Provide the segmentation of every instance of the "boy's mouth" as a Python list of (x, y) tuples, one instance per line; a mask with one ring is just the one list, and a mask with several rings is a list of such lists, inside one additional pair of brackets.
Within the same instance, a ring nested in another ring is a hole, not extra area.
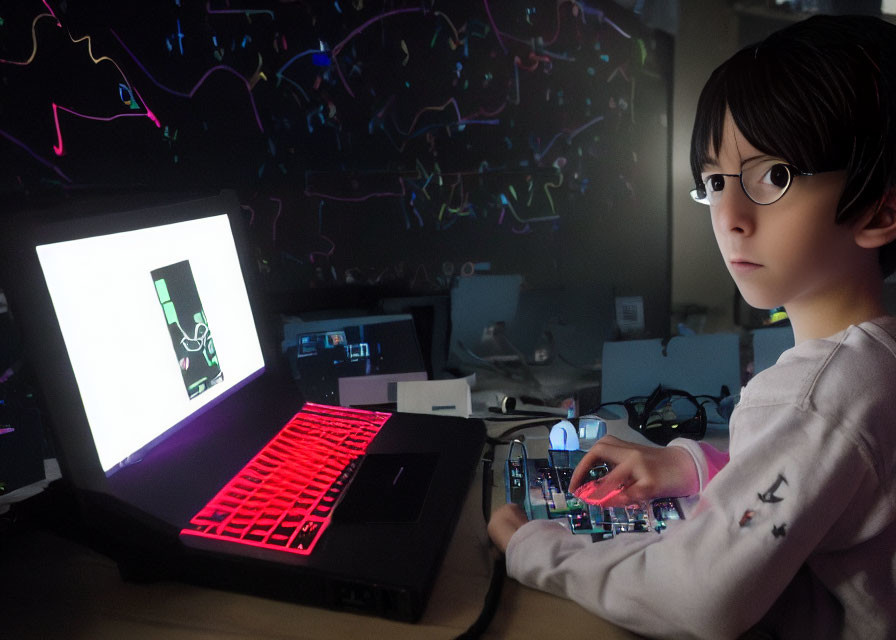
[(751, 272), (761, 267), (763, 265), (746, 260), (740, 259), (733, 259), (728, 262), (733, 270), (739, 273), (744, 273)]

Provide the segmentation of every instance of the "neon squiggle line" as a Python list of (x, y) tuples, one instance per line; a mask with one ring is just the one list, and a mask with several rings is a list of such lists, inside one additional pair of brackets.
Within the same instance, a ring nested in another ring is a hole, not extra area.
[(220, 9), (212, 10), (210, 1), (206, 3), (206, 11), (210, 14), (243, 14), (248, 15), (267, 13), (272, 19), (275, 19), (274, 11), (261, 9)]
[(0, 130), (0, 135), (21, 148), (33, 158), (46, 167), (52, 170), (70, 184), (72, 181), (60, 168), (41, 157), (22, 142), (3, 130)]
[(328, 237), (321, 234), (320, 233), (320, 237), (330, 243), (331, 247), (328, 252), (316, 251), (309, 252), (309, 259), (311, 263), (315, 263), (315, 255), (323, 256), (325, 258), (332, 256), (335, 251), (336, 244)]
[(605, 13), (601, 10), (592, 8), (583, 3), (581, 3), (582, 8), (584, 13), (589, 14), (596, 15), (601, 23), (606, 22), (614, 29), (624, 37), (630, 39), (632, 36), (623, 30), (611, 20), (606, 17)]
[[(504, 208), (508, 209), (514, 218), (521, 223), (527, 224), (531, 222), (541, 222), (559, 219), (559, 216), (555, 214), (550, 216), (542, 216), (525, 219), (520, 217), (512, 205), (503, 193), (499, 197)], [(502, 218), (503, 220), (504, 210), (502, 210)]]
[(605, 116), (598, 116), (575, 129), (569, 132), (560, 132), (554, 135), (551, 140), (545, 148), (534, 156), (536, 160), (541, 160), (557, 139), (561, 136), (566, 135), (567, 142), (570, 142), (573, 138), (586, 129), (603, 120)]
[(282, 200), (276, 197), (270, 196), (269, 200), (276, 202), (278, 206), (278, 209), (272, 224), (273, 244), (276, 245), (276, 239), (277, 223), (282, 213)]
[(52, 8), (47, 1), (48, 0), (43, 0), (43, 3), (47, 8), (50, 13), (50, 14), (57, 22), (57, 26), (62, 27), (61, 23)]
[(64, 148), (58, 114), (60, 109), (76, 116), (92, 120), (109, 121), (122, 117), (148, 117), (159, 129), (161, 125), (158, 119), (145, 103), (137, 90), (133, 87), (120, 67), (113, 59), (107, 56), (96, 57), (93, 52), (91, 36), (87, 35), (77, 38), (68, 33), (70, 40), (75, 44), (86, 40), (89, 58), (95, 64), (105, 61), (110, 62), (116, 69), (127, 86), (132, 88), (145, 109), (145, 113), (133, 113), (119, 114), (109, 117), (88, 116), (65, 107), (61, 107), (54, 102), (52, 106), (55, 127), (57, 134), (57, 142), (52, 149), (58, 155), (63, 155)]
[(53, 146), (53, 150), (57, 156), (61, 156), (64, 150), (58, 116), (58, 107), (54, 102), (52, 105), (52, 109), (54, 120), (55, 128), (57, 135), (57, 143)]
[(544, 191), (549, 202), (551, 209), (552, 213), (556, 213), (556, 211), (552, 197), (550, 193), (549, 188), (559, 188), (563, 183), (563, 173), (558, 169), (558, 175), (559, 179), (557, 183), (546, 182), (544, 186)]
[(548, 62), (551, 60), (546, 56), (537, 56), (534, 52), (530, 52), (528, 56), (530, 60), (534, 60), (531, 66), (523, 66), (519, 56), (514, 56), (514, 64), (521, 69), (528, 71), (535, 71), (542, 62)]
[(211, 74), (217, 71), (225, 71), (234, 75), (240, 79), (246, 88), (255, 119), (258, 127), (261, 132), (265, 132), (260, 118), (249, 81), (233, 68), (226, 65), (220, 65), (213, 67), (204, 73), (199, 80), (189, 92), (183, 92), (172, 89), (160, 83), (149, 71), (117, 34), (115, 30), (109, 30), (119, 43), (132, 59), (150, 80), (154, 84), (159, 88), (173, 95), (186, 98), (192, 98), (200, 87)]
[(421, 8), (405, 8), (390, 11), (371, 18), (355, 29), (344, 39), (333, 48), (331, 57), (338, 74), (346, 91), (353, 97), (355, 96), (348, 84), (340, 69), (336, 58), (347, 43), (357, 35), (374, 23), (395, 15), (407, 13), (417, 13), (425, 10)]
[(254, 209), (248, 205), (240, 204), (241, 209), (248, 211), (250, 214), (250, 218), (248, 224), (250, 227), (253, 225), (256, 215)]
[[(279, 82), (283, 77), (283, 73), (292, 63), (301, 58), (308, 55), (312, 55), (316, 53), (320, 53), (320, 51), (315, 49), (309, 49), (298, 54), (294, 56), (278, 69), (275, 74)], [(287, 81), (292, 83), (292, 81), (287, 78), (285, 78)]]
[(58, 111), (64, 111), (78, 117), (90, 120), (108, 122), (121, 118), (128, 117), (148, 117), (155, 122), (158, 128), (160, 123), (151, 112), (143, 113), (127, 113), (117, 114), (110, 116), (94, 116), (81, 113), (69, 108), (52, 103), (53, 116), (57, 134), (57, 144), (52, 148), (57, 155), (63, 155), (63, 143), (58, 115)]
[[(19, 61), (0, 59), (0, 62), (20, 66), (26, 66), (32, 62), (36, 56), (38, 46), (36, 32), (36, 25), (39, 20), (43, 18), (52, 18), (56, 19), (55, 15), (49, 14), (40, 14), (33, 19), (31, 27), (32, 43), (32, 51), (30, 56), (24, 61)], [(60, 27), (62, 26), (57, 19), (57, 26)]]
[(493, 31), (494, 31), (499, 44), (506, 55), (508, 51), (502, 39), (502, 35), (500, 31), (497, 27), (495, 23), (494, 19), (491, 13), (487, 0), (483, 0), (483, 4), (490, 23)]
[[(455, 98), (451, 98), (441, 105), (425, 107), (418, 112), (414, 117), (407, 131), (405, 131), (396, 125), (396, 130), (403, 135), (407, 137), (414, 135), (418, 135), (431, 126), (414, 133), (419, 120), (426, 111), (443, 111), (450, 106), (452, 106), (457, 117), (455, 124), (458, 126), (469, 124), (474, 124), (495, 125), (501, 122), (495, 119), (487, 120), (477, 120), (476, 118), (480, 116), (490, 117), (500, 114), (506, 106), (506, 102), (497, 109), (493, 111), (487, 111), (481, 108), (472, 114), (465, 116), (461, 115), (458, 104)], [(397, 147), (399, 151), (404, 151), (407, 141)], [(434, 126), (441, 127), (446, 125), (440, 124)]]

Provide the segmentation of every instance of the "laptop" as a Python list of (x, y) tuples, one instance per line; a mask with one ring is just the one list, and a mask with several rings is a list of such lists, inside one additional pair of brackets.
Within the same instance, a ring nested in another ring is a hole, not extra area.
[[(276, 326), (266, 322), (253, 281), (256, 268), (244, 238), (247, 225), (234, 192), (198, 197), (112, 197), (21, 213), (3, 220), (0, 276), (39, 382), (64, 478), (73, 488), (87, 526), (117, 560), (126, 579), (172, 578), (309, 604), (415, 622), (421, 616), (482, 453), (486, 431), (479, 420), (358, 409), (306, 402), (282, 362)], [(305, 469), (309, 459), (324, 471), (324, 480)]]
[(390, 314), (349, 316), (329, 311), (321, 317), (286, 318), (283, 327), (284, 339), (282, 343), (296, 381), (306, 401), (347, 406), (367, 406), (397, 403), (397, 383), (409, 381), (426, 381), (428, 377), (412, 314)]

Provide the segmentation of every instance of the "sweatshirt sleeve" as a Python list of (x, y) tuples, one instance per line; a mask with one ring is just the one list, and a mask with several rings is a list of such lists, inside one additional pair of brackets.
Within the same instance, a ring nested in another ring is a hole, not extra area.
[(695, 464), (698, 472), (700, 492), (704, 490), (709, 482), (729, 461), (729, 455), (716, 449), (709, 444), (684, 438), (676, 438), (666, 446), (674, 446), (684, 449), (689, 453)]
[(625, 533), (606, 541), (591, 542), (590, 537), (572, 534), (552, 521), (531, 521), (519, 529), (508, 544), (506, 560), (509, 575), (524, 584), (569, 598), (608, 621), (652, 637), (697, 638), (735, 638), (761, 619), (848, 506), (873, 480), (874, 473), (866, 457), (822, 416), (809, 410), (778, 406), (741, 410), (740, 417), (757, 431), (741, 451), (732, 451), (731, 460), (712, 477), (718, 458), (701, 449), (695, 460), (707, 460), (700, 479), (711, 477), (690, 519), (671, 523), (663, 533)]

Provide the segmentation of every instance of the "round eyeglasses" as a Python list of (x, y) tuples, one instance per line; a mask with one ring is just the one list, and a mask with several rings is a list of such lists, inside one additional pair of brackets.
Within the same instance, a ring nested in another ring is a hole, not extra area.
[(753, 202), (760, 205), (769, 205), (779, 200), (788, 190), (796, 176), (811, 176), (815, 173), (802, 171), (790, 164), (774, 159), (766, 159), (744, 165), (740, 174), (731, 174), (717, 173), (708, 175), (690, 194), (694, 201), (706, 205), (717, 204), (725, 185), (725, 177), (739, 178), (742, 189), (748, 198)]

